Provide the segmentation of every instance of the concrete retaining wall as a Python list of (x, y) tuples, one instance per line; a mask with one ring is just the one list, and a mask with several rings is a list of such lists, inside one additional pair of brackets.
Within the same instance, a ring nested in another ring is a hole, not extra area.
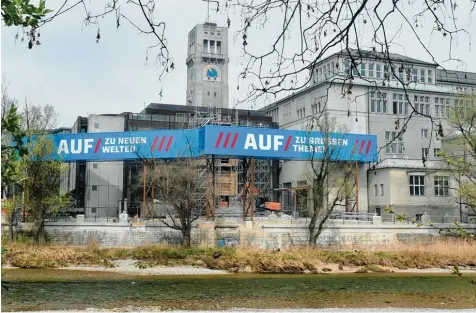
[[(268, 220), (264, 219), (253, 222), (245, 222), (237, 220), (218, 220), (214, 222), (197, 221), (192, 230), (192, 245), (206, 247), (238, 245), (265, 248), (281, 248), (307, 244), (309, 236), (308, 224), (305, 219), (288, 221), (284, 220)], [(94, 242), (103, 247), (131, 247), (154, 244), (162, 244), (177, 245), (181, 244), (181, 233), (157, 222), (144, 225), (136, 225), (112, 223), (103, 223), (85, 222), (79, 226), (73, 223), (48, 223), (46, 227), (50, 240), (55, 243), (84, 246)], [(334, 220), (326, 223), (325, 229), (318, 240), (318, 244), (326, 246), (338, 246), (385, 245), (399, 243), (427, 242), (433, 240), (438, 236), (438, 229), (431, 227), (419, 227), (415, 225), (398, 223), (383, 223), (377, 220), (373, 222), (341, 221)], [(475, 232), (474, 224), (464, 226), (470, 231)], [(450, 224), (444, 226), (452, 228)], [(434, 225), (438, 227), (443, 225)]]

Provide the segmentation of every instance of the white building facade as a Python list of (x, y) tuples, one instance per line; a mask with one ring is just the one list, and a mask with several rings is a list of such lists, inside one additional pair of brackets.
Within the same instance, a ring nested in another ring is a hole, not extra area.
[[(456, 201), (455, 186), (449, 174), (444, 172), (444, 165), (437, 155), (441, 148), (441, 141), (438, 135), (438, 123), (442, 125), (444, 133), (450, 133), (446, 121), (450, 107), (469, 105), (472, 95), (476, 95), (476, 73), (441, 70), (435, 64), (394, 54), (386, 55), (369, 51), (353, 51), (351, 55), (345, 52), (335, 53), (313, 67), (310, 86), (261, 109), (284, 129), (305, 130), (311, 120), (323, 113), (335, 120), (337, 127), (349, 133), (370, 134), (378, 135), (378, 162), (374, 164), (358, 164), (358, 212), (378, 212), (386, 221), (392, 217), (384, 211), (388, 204), (400, 214), (405, 214), (410, 218), (418, 218), (426, 212), (435, 220), (460, 218), (461, 205)], [(279, 182), (284, 187), (296, 187), (307, 182), (309, 172), (305, 161), (289, 161), (281, 163)]]

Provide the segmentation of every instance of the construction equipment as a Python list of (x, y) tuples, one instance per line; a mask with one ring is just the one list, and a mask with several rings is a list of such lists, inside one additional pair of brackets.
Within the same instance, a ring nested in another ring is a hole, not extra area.
[[(269, 201), (269, 198), (264, 196), (260, 195), (260, 191), (256, 186), (253, 186), (249, 187), (249, 192), (253, 194), (255, 198), (255, 202), (254, 203), (255, 207), (254, 210), (259, 213), (262, 213), (267, 211), (274, 212), (278, 212), (282, 209), (281, 208), (280, 202), (277, 202)], [(248, 187), (248, 183), (246, 183), (244, 187)]]

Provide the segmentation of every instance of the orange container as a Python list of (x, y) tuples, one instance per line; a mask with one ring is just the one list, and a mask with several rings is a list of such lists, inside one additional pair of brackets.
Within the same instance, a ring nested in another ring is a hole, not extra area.
[(265, 208), (269, 210), (275, 211), (279, 211), (280, 209), (280, 203), (278, 202), (265, 202)]
[(218, 207), (221, 208), (227, 208), (229, 206), (227, 201), (221, 201), (218, 203)]

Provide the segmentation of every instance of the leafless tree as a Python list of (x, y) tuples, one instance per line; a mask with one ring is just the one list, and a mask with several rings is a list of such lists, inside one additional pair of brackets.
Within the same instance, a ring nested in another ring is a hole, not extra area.
[(460, 210), (467, 209), (469, 214), (476, 214), (476, 104), (474, 97), (466, 97), (460, 99), (459, 105), (451, 109), (449, 118), (447, 120), (452, 130), (444, 140), (443, 149), (439, 155), (447, 164), (452, 177), (455, 182), (455, 186), (448, 186), (448, 189), (455, 190), (456, 202), (460, 205)]
[(1, 109), (1, 118), (5, 117), (7, 113), (10, 109), (12, 105), (14, 105), (18, 107), (18, 102), (16, 99), (12, 98), (8, 95), (8, 84), (5, 78), (6, 77), (2, 77), (2, 88)]
[[(472, 0), (467, 0), (460, 3), (446, 0), (438, 1), (372, 1), (362, 0), (354, 1), (342, 0), (292, 1), (272, 0), (235, 0), (228, 6), (241, 11), (240, 28), (235, 38), (242, 41), (244, 65), (239, 80), (241, 84), (249, 84), (248, 91), (245, 101), (255, 101), (260, 98), (272, 101), (279, 95), (292, 93), (301, 90), (309, 85), (316, 74), (319, 63), (332, 53), (341, 51), (340, 57), (349, 62), (349, 67), (342, 74), (328, 79), (324, 86), (342, 85), (342, 97), (351, 102), (361, 95), (352, 96), (352, 88), (357, 78), (364, 81), (376, 91), (382, 86), (388, 85), (390, 80), (397, 81), (405, 94), (405, 101), (409, 103), (411, 109), (405, 117), (396, 118), (395, 125), (400, 135), (406, 132), (408, 122), (415, 116), (423, 116), (432, 120), (432, 130), (443, 135), (441, 124), (433, 119), (431, 115), (418, 109), (408, 93), (410, 81), (402, 78), (402, 63), (394, 53), (400, 45), (395, 37), (403, 35), (416, 41), (435, 65), (441, 66), (427, 47), (425, 36), (440, 36), (446, 40), (447, 45), (440, 48), (448, 50), (448, 60), (458, 60), (454, 48), (458, 41), (467, 39), (471, 45), (469, 33), (459, 25), (471, 20), (476, 2)], [(360, 73), (360, 65), (367, 57), (384, 63), (387, 70), (385, 80), (364, 77)], [(270, 33), (271, 45), (263, 50), (254, 40), (254, 31)]]
[[(309, 230), (309, 243), (315, 245), (319, 237), (322, 233), (326, 222), (339, 207), (345, 207), (349, 198), (354, 194), (355, 180), (355, 172), (353, 166), (354, 162), (350, 161), (342, 160), (336, 157), (340, 154), (341, 146), (331, 144), (330, 138), (339, 139), (336, 126), (335, 119), (323, 114), (318, 118), (311, 120), (308, 128), (309, 132), (309, 136), (306, 140), (307, 147), (310, 151), (308, 178), (311, 182), (312, 190), (310, 197), (312, 203), (311, 208), (310, 221), (308, 226)], [(323, 145), (317, 145), (310, 141), (312, 137), (313, 132), (319, 132), (323, 140)], [(340, 133), (344, 133), (346, 131), (341, 129)], [(321, 149), (316, 151), (317, 148)]]
[[(174, 69), (174, 62), (169, 50), (167, 39), (165, 34), (166, 28), (165, 22), (156, 20), (156, 1), (152, 0), (118, 0), (96, 1), (74, 0), (64, 0), (57, 8), (49, 7), (49, 1), (46, 7), (53, 11), (44, 17), (39, 19), (37, 27), (19, 27), (15, 37), (16, 40), (26, 41), (28, 48), (32, 49), (35, 45), (41, 45), (41, 31), (43, 26), (53, 21), (60, 16), (69, 13), (73, 10), (82, 10), (84, 13), (83, 25), (97, 27), (97, 32), (94, 39), (98, 44), (105, 32), (101, 32), (100, 21), (104, 19), (112, 20), (118, 30), (123, 24), (127, 24), (137, 30), (140, 35), (145, 35), (153, 38), (154, 43), (147, 47), (145, 57), (146, 64), (152, 55), (155, 65), (159, 70), (159, 80), (161, 80), (163, 75)], [(132, 18), (136, 13), (139, 18)], [(162, 95), (162, 89), (159, 94)]]
[(22, 111), (24, 127), (29, 135), (36, 134), (44, 134), (49, 131), (55, 128), (58, 124), (58, 115), (55, 110), (54, 106), (50, 105), (35, 105), (30, 102), (26, 99)]
[[(180, 231), (182, 235), (182, 243), (187, 246), (191, 246), (191, 232), (193, 222), (201, 216), (198, 207), (198, 199), (197, 194), (199, 185), (198, 176), (199, 160), (192, 158), (180, 158), (172, 161), (161, 160), (157, 159), (149, 159), (144, 161), (144, 165), (148, 168), (140, 174), (138, 181), (142, 184), (145, 174), (146, 188), (154, 189), (154, 198), (158, 199), (159, 210), (165, 212), (167, 218), (160, 220), (163, 224), (172, 229)], [(144, 188), (141, 184), (140, 188)], [(155, 211), (155, 203), (153, 207)]]

